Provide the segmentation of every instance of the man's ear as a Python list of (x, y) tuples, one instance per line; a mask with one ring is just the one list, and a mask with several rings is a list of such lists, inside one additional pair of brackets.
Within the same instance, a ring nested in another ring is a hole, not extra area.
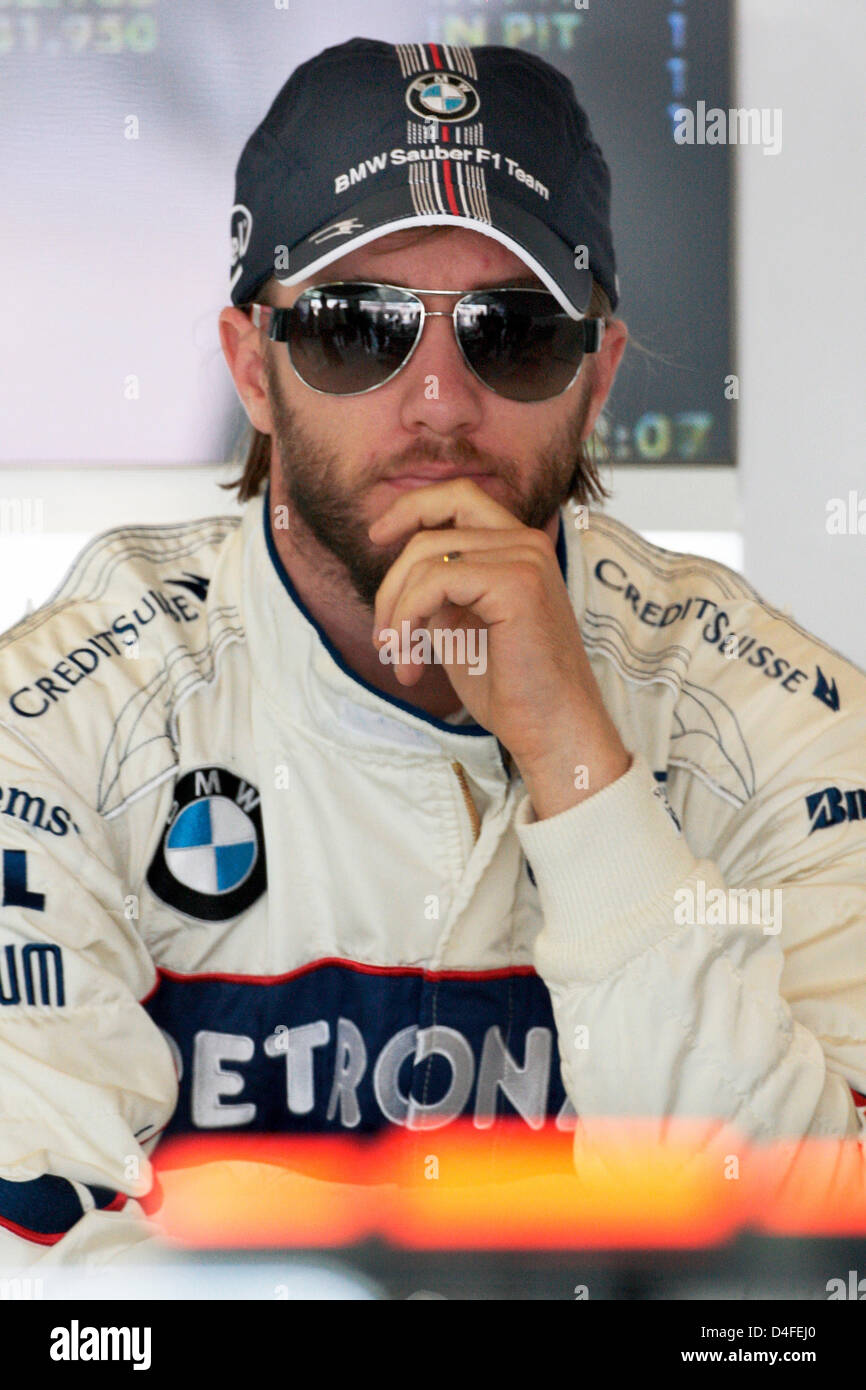
[(238, 308), (233, 306), (222, 309), (218, 322), (222, 349), (238, 395), (252, 425), (264, 434), (273, 434), (273, 422), (265, 384), (263, 352), (266, 348), (267, 340), (261, 330), (254, 326), (248, 316)]
[(582, 432), (582, 439), (587, 439), (594, 429), (596, 421), (613, 386), (617, 371), (625, 349), (628, 338), (627, 326), (623, 320), (614, 319), (605, 325), (604, 337), (600, 351), (584, 360), (592, 364), (587, 413)]

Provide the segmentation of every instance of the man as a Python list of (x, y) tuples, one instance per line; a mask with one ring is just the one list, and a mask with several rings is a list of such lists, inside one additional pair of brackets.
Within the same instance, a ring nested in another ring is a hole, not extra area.
[(164, 1134), (426, 1132), (464, 1115), (482, 1135), (504, 1117), (589, 1135), (602, 1116), (695, 1120), (705, 1143), (857, 1134), (856, 1093), (866, 1087), (866, 677), (716, 563), (663, 551), (585, 505), (596, 484), (584, 451), (626, 346), (609, 228), (607, 169), (568, 82), (540, 60), (522, 52), (355, 41), (323, 52), (292, 76), (240, 158), (233, 222), (232, 306), (219, 316), (225, 358), (258, 440), (243, 481), (244, 517), (114, 531), (88, 545), (57, 595), (4, 639), (3, 666), (0, 1209), (7, 1263), (122, 1257), (148, 1236), (149, 1155)]

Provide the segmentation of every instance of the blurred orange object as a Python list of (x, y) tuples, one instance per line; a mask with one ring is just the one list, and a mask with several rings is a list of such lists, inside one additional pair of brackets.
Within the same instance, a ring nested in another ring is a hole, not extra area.
[(658, 1142), (658, 1121), (595, 1121), (592, 1148), (576, 1160), (573, 1135), (550, 1128), (532, 1133), (518, 1120), (499, 1124), (495, 1139), (460, 1121), (431, 1133), (391, 1130), (375, 1138), (252, 1136), (186, 1138), (163, 1144), (153, 1161), (164, 1196), (155, 1218), (168, 1238), (196, 1247), (343, 1247), (373, 1238), (413, 1249), (695, 1248), (727, 1242), (747, 1227), (784, 1235), (866, 1233), (866, 1195), (863, 1148), (855, 1141), (812, 1140), (761, 1147), (744, 1145), (722, 1156), (703, 1147), (707, 1126), (680, 1122)]

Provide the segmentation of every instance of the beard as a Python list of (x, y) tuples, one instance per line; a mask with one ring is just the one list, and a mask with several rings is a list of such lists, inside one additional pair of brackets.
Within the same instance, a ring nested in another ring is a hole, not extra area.
[[(358, 485), (353, 489), (344, 481), (338, 455), (319, 446), (301, 426), (296, 412), (284, 396), (271, 359), (265, 357), (265, 377), (274, 425), (274, 439), (283, 489), (291, 508), (293, 541), (303, 551), (305, 534), (313, 539), (331, 559), (331, 567), (345, 574), (362, 604), (372, 610), (379, 586), (408, 541), (405, 537), (389, 546), (374, 546), (366, 533), (374, 518), (365, 516)], [(569, 496), (581, 464), (582, 431), (589, 404), (580, 396), (574, 412), (548, 447), (537, 455), (533, 478), (521, 488), (520, 471), (515, 461), (482, 453), (468, 439), (457, 439), (448, 447), (419, 441), (401, 458), (393, 460), (378, 475), (364, 480), (362, 488), (369, 488), (415, 463), (440, 462), (451, 464), (465, 472), (491, 472), (505, 485), (511, 497), (508, 508), (522, 525), (541, 530)], [(300, 536), (294, 522), (301, 522)]]

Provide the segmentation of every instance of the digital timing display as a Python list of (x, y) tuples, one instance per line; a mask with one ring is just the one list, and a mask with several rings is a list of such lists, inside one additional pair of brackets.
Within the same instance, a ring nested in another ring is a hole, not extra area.
[(726, 145), (677, 145), (674, 135), (677, 110), (703, 100), (708, 108), (729, 106), (729, 17), (727, 0), (520, 0), (429, 0), (427, 39), (448, 44), (497, 44), (530, 50), (564, 72), (571, 80), (611, 170), (613, 231), (622, 295), (616, 313), (625, 320), (634, 340), (628, 347), (598, 431), (613, 462), (683, 463), (733, 461), (729, 280), (729, 157)]
[(0, 0), (0, 59), (17, 50), (27, 54), (42, 52), (51, 55), (74, 54), (115, 55), (123, 53), (148, 54), (156, 48), (158, 40), (157, 0)]
[[(627, 323), (630, 339), (598, 430), (612, 463), (733, 462), (732, 351), (730, 317), (730, 149), (705, 137), (707, 110), (729, 106), (729, 0), (369, 0), (361, 6), (348, 0), (84, 0), (0, 0), (0, 122), (4, 135), (4, 257), (8, 316), (17, 332), (0, 341), (4, 459), (35, 462), (203, 463), (224, 461), (237, 446), (240, 408), (221, 353), (216, 319), (229, 300), (229, 216), (240, 149), (293, 69), (323, 49), (361, 35), (393, 43), (496, 44), (533, 51), (569, 77), (611, 171), (613, 233), (621, 288), (616, 315)], [(679, 140), (676, 112), (695, 111), (694, 139)], [(545, 112), (538, 110), (538, 139), (543, 143)]]

